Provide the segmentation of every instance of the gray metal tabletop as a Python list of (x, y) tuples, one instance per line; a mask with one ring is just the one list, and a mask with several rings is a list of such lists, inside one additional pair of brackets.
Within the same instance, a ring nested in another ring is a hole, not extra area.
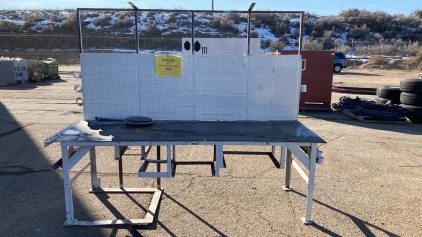
[[(174, 142), (179, 141), (194, 142), (196, 141), (201, 142), (205, 141), (212, 142), (297, 142), (325, 143), (325, 141), (301, 123), (297, 121), (193, 121), (171, 120), (155, 120), (152, 125), (143, 127), (134, 127), (123, 124), (118, 124), (90, 125), (86, 122), (80, 122), (57, 137), (56, 141), (61, 142), (65, 141), (76, 142), (104, 142), (108, 141), (117, 142), (142, 142), (146, 141), (151, 142)], [(70, 132), (72, 129), (74, 133)]]

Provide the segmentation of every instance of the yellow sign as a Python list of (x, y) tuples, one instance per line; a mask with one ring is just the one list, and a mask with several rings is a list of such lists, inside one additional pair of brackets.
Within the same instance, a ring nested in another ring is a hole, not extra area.
[(165, 76), (180, 77), (181, 75), (181, 56), (158, 55), (156, 56), (155, 57), (155, 63), (156, 75), (159, 76)]

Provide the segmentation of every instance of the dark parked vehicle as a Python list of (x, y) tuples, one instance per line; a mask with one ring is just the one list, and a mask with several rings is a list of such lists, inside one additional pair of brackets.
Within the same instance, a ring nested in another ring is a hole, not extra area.
[(340, 73), (342, 69), (347, 67), (348, 65), (348, 60), (345, 55), (344, 53), (340, 52), (335, 52), (334, 55), (334, 73)]

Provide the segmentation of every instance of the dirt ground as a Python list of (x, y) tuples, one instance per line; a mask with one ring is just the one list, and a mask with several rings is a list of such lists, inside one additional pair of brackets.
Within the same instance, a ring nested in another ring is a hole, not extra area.
[(335, 74), (333, 76), (333, 85), (341, 87), (353, 87), (372, 88), (376, 88), (380, 86), (388, 85), (393, 86), (399, 86), (401, 80), (411, 78), (419, 78), (419, 74), (422, 71), (412, 70), (399, 70), (377, 69), (364, 69), (360, 67), (355, 67), (353, 68), (349, 68), (343, 69), (341, 73)]

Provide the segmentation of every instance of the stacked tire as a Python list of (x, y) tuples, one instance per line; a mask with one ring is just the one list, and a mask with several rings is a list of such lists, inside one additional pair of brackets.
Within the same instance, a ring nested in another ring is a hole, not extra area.
[(400, 97), (401, 107), (407, 109), (408, 111), (407, 117), (413, 122), (422, 122), (422, 79), (405, 79), (400, 82), (400, 88), (401, 92)]
[(399, 86), (381, 86), (376, 89), (376, 92), (377, 98), (375, 98), (375, 102), (378, 104), (400, 104), (400, 100), (401, 90)]

